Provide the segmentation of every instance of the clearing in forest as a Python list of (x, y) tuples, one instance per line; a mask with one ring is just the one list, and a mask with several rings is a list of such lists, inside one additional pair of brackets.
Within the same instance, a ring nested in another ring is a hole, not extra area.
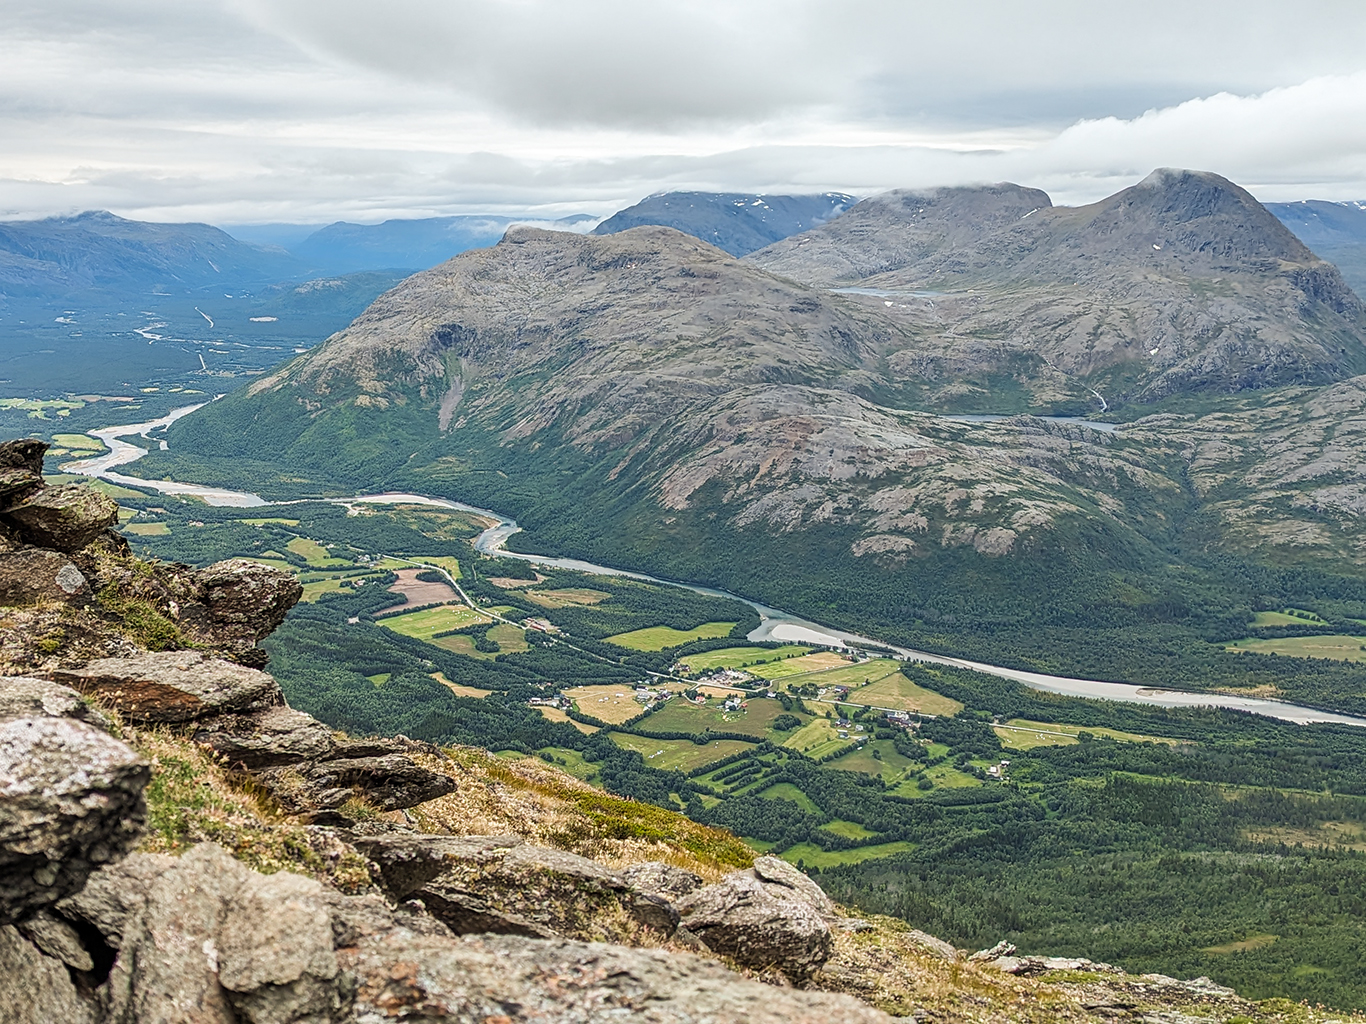
[(665, 626), (648, 627), (607, 637), (606, 642), (634, 650), (655, 652), (678, 646), (699, 639), (714, 639), (727, 636), (737, 624), (736, 622), (708, 622), (685, 631)]
[(915, 844), (909, 841), (901, 840), (838, 851), (826, 851), (809, 842), (794, 845), (780, 855), (783, 859), (795, 864), (800, 860), (806, 867), (815, 866), (824, 869), (909, 852), (915, 848)]
[(1243, 640), (1227, 645), (1228, 650), (1305, 658), (1353, 661), (1366, 661), (1366, 637), (1339, 635), (1318, 635), (1314, 636)]
[(333, 557), (323, 545), (312, 539), (303, 537), (295, 537), (289, 541), (286, 546), (289, 551), (303, 558), (310, 566), (319, 567), (350, 566), (351, 562), (345, 559)]
[(1001, 725), (993, 727), (1004, 745), (1012, 749), (1022, 751), (1044, 746), (1077, 744), (1079, 733), (1086, 732), (1096, 736), (1124, 742), (1150, 742), (1177, 745), (1179, 741), (1160, 737), (1128, 733), (1103, 727), (1067, 725), (1020, 719), (1012, 719)]
[(525, 598), (547, 609), (557, 609), (569, 606), (589, 606), (597, 604), (611, 597), (609, 593), (588, 588), (566, 588), (554, 590), (529, 590), (525, 592)]
[(811, 648), (800, 645), (786, 645), (778, 648), (766, 648), (754, 646), (731, 647), (690, 655), (680, 662), (680, 671), (695, 674), (720, 669), (746, 669), (750, 667), (802, 656), (809, 652)]
[(405, 569), (396, 570), (397, 580), (387, 590), (405, 597), (405, 604), (382, 610), (376, 613), (377, 617), (398, 614), (409, 608), (426, 605), (437, 604), (458, 600), (458, 594), (446, 583), (424, 581), (417, 578), (420, 573), (432, 571), (423, 569), (410, 567)]
[(442, 684), (458, 696), (470, 697), (480, 699), (487, 697), (490, 692), (465, 685), (454, 683), (447, 679), (442, 672), (431, 673), (431, 678)]
[(612, 725), (620, 724), (640, 714), (644, 706), (634, 699), (634, 686), (630, 684), (583, 686), (564, 689), (563, 693), (571, 699), (580, 712)]
[(658, 769), (688, 771), (751, 748), (750, 744), (731, 739), (713, 740), (704, 745), (699, 745), (689, 740), (659, 740), (630, 734), (613, 732), (611, 736), (613, 742), (622, 748), (639, 752), (649, 767)]
[(458, 629), (479, 623), (487, 623), (492, 620), (462, 605), (443, 605), (434, 608), (391, 615), (385, 618), (377, 624), (402, 634), (432, 644), (434, 634), (448, 630)]
[(962, 709), (963, 705), (950, 698), (919, 686), (900, 672), (894, 672), (850, 693), (851, 699), (856, 698), (858, 703), (937, 716), (952, 716)]
[(536, 709), (548, 720), (555, 722), (567, 722), (583, 734), (591, 734), (599, 731), (600, 727), (572, 720), (566, 711), (560, 708), (540, 706)]
[(479, 651), (474, 637), (463, 633), (437, 639), (432, 642), (439, 646), (454, 653), (485, 660), (492, 660), (501, 654), (522, 652), (529, 649), (523, 628), (509, 623), (497, 623), (486, 632), (485, 639), (494, 642), (499, 648), (495, 651)]

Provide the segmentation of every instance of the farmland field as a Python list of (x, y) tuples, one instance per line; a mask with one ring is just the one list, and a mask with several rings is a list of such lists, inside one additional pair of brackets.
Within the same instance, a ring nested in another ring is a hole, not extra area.
[(858, 823), (836, 819), (823, 826), (827, 831), (855, 840), (870, 838), (876, 834)]
[(840, 738), (832, 721), (824, 718), (817, 718), (780, 740), (781, 746), (800, 752), (813, 759), (817, 759), (840, 748), (849, 744), (853, 740)]
[(1087, 732), (1096, 736), (1127, 742), (1150, 742), (1175, 744), (1176, 741), (1159, 737), (1134, 734), (1101, 727), (1063, 725), (1019, 719), (1012, 719), (1002, 725), (993, 727), (1005, 746), (1015, 750), (1027, 750), (1042, 746), (1076, 744), (1078, 733)]
[(464, 606), (454, 605), (444, 605), (433, 608), (393, 615), (380, 620), (378, 624), (402, 634), (429, 643), (434, 643), (433, 634), (448, 630), (461, 628), (478, 623), (492, 621)]
[(584, 686), (565, 689), (564, 694), (572, 699), (580, 712), (614, 725), (620, 724), (640, 714), (644, 706), (634, 699), (634, 688), (628, 684), (616, 685), (606, 685)]
[(777, 648), (768, 648), (744, 646), (727, 648), (690, 655), (681, 663), (687, 672), (697, 673), (726, 668), (738, 669), (798, 657), (809, 652), (809, 647), (798, 645), (787, 645)]
[(794, 675), (813, 673), (849, 665), (847, 658), (833, 651), (821, 651), (774, 662), (749, 669), (753, 675), (772, 680)]
[(488, 696), (490, 691), (481, 690), (465, 685), (451, 682), (441, 672), (431, 673), (431, 678), (445, 686), (458, 696), (470, 697), (480, 699)]
[(673, 731), (700, 734), (708, 729), (741, 733), (761, 739), (770, 731), (772, 722), (782, 711), (782, 707), (776, 700), (760, 699), (749, 700), (747, 710), (726, 712), (718, 706), (691, 704), (676, 698), (652, 714), (639, 726), (648, 731)]
[(455, 653), (483, 660), (491, 660), (504, 653), (516, 653), (528, 650), (529, 646), (525, 638), (525, 631), (520, 627), (507, 623), (497, 623), (486, 632), (486, 638), (498, 644), (499, 650), (495, 652), (478, 651), (473, 636), (458, 634), (433, 640), (436, 645)]
[(790, 782), (783, 782), (771, 785), (757, 794), (764, 799), (784, 799), (796, 804), (808, 813), (817, 814), (821, 813), (820, 809), (811, 798)]
[(660, 651), (698, 639), (713, 639), (727, 636), (735, 626), (736, 622), (707, 622), (684, 632), (665, 626), (649, 627), (607, 637), (605, 641), (629, 649), (643, 651)]
[[(829, 763), (831, 768), (879, 776), (890, 783), (903, 776), (908, 768), (916, 767), (917, 763), (898, 753), (891, 741), (878, 740), (865, 743), (862, 749), (851, 752)], [(873, 756), (875, 750), (881, 755), (880, 759)]]
[(1252, 625), (1256, 627), (1320, 625), (1325, 624), (1324, 620), (1314, 613), (1300, 609), (1286, 609), (1282, 611), (1265, 611), (1255, 613)]
[(418, 579), (419, 574), (428, 570), (410, 567), (396, 571), (397, 580), (387, 588), (390, 592), (404, 596), (405, 604), (392, 609), (385, 609), (378, 613), (381, 616), (401, 613), (408, 606), (414, 607), (458, 600), (458, 594), (444, 582), (431, 582)]
[(525, 597), (536, 604), (551, 610), (571, 606), (589, 606), (597, 604), (611, 597), (609, 593), (588, 588), (566, 588), (554, 590), (525, 590)]
[(123, 526), (123, 531), (137, 536), (169, 536), (171, 531), (167, 523), (161, 522), (144, 522), (142, 523), (129, 523)]
[(289, 541), (286, 546), (289, 551), (302, 557), (311, 566), (319, 567), (334, 566), (347, 566), (351, 564), (348, 560), (331, 557), (327, 549), (316, 541), (309, 538), (295, 537)]
[[(956, 714), (963, 706), (957, 701), (919, 686), (898, 671), (856, 690), (857, 702), (911, 712), (948, 716)], [(851, 698), (856, 694), (851, 692)]]
[(1312, 636), (1257, 640), (1243, 640), (1227, 645), (1227, 649), (1293, 657), (1353, 661), (1366, 661), (1366, 637), (1339, 635)]
[(569, 718), (567, 713), (564, 709), (544, 706), (540, 706), (537, 710), (549, 721), (558, 722), (568, 722), (581, 733), (590, 734), (598, 732), (600, 727), (578, 722)]
[(750, 745), (738, 740), (715, 740), (700, 746), (688, 740), (661, 740), (614, 732), (610, 737), (618, 746), (639, 752), (650, 767), (668, 770), (690, 770), (750, 748)]
[(839, 851), (825, 851), (810, 842), (794, 845), (781, 854), (782, 858), (794, 864), (801, 860), (805, 866), (815, 866), (824, 869), (841, 865), (859, 863), (866, 860), (890, 856), (894, 854), (907, 852), (914, 849), (914, 843), (902, 840)]

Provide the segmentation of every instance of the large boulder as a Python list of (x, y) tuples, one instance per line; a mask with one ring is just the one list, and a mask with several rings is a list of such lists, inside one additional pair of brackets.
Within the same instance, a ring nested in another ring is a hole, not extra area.
[(180, 616), (182, 627), (195, 634), (201, 635), (213, 645), (245, 652), (277, 628), (302, 595), (302, 585), (292, 573), (240, 558), (232, 558), (193, 572), (193, 582), (198, 591), (198, 601), (184, 606)]
[(287, 765), (331, 756), (336, 746), (331, 729), (311, 716), (284, 705), (245, 714), (228, 714), (212, 717), (199, 722), (192, 739), (210, 747), (227, 758), (231, 764), (249, 769)]
[(94, 1024), (98, 1018), (94, 1005), (84, 999), (62, 961), (47, 954), (29, 941), (11, 925), (0, 926), (0, 1024)]
[(741, 978), (714, 962), (684, 953), (563, 940), (548, 941), (503, 935), (471, 935), (458, 940), (419, 935), (400, 924), (384, 930), (364, 931), (337, 953), (341, 967), (357, 978), (356, 1014), (363, 1021), (404, 1020), (484, 1022), (490, 1024), (614, 1024), (628, 1021), (640, 1024), (890, 1024), (893, 1018), (848, 996), (775, 987)]
[(150, 778), (150, 768), (132, 749), (84, 721), (44, 715), (0, 722), (0, 882), (0, 924), (19, 922), (81, 888), (92, 870), (123, 857), (139, 840), (146, 811), (143, 791)]
[(34, 439), (17, 439), (0, 443), (0, 469), (19, 469), (40, 477), (43, 471), (43, 457), (49, 446), (46, 442)]
[(41, 489), (4, 513), (4, 518), (32, 544), (67, 552), (77, 552), (118, 521), (118, 504), (112, 499), (84, 484), (69, 484)]
[(20, 502), (44, 486), (41, 475), (24, 468), (10, 468), (0, 467), (0, 509), (7, 509)]
[(546, 938), (552, 937), (626, 939), (644, 927), (667, 936), (677, 928), (678, 916), (667, 899), (634, 889), (625, 877), (594, 861), (564, 851), (528, 844), (515, 836), (476, 836), (454, 837), (401, 833), (373, 836), (350, 836), (348, 840), (377, 865), (382, 885), (393, 899), (416, 898), (455, 934), (487, 932)]
[(136, 657), (97, 659), (77, 668), (52, 669), (50, 677), (113, 707), (132, 721), (160, 723), (186, 722), (228, 712), (256, 711), (281, 705), (284, 699), (274, 679), (265, 673), (195, 651), (176, 651), (144, 654)]
[(358, 793), (379, 810), (388, 811), (405, 809), (455, 791), (458, 784), (449, 776), (423, 767), (406, 755), (390, 754), (380, 757), (346, 758), (304, 762), (284, 768), (262, 769), (257, 777), (272, 793), (285, 809), (293, 813), (303, 813), (317, 809), (335, 809)]
[(0, 676), (0, 721), (22, 718), (47, 717), (76, 719), (104, 728), (109, 722), (94, 706), (85, 701), (77, 691), (49, 680), (18, 676)]
[(75, 564), (59, 552), (37, 548), (27, 547), (17, 550), (0, 554), (0, 605), (26, 605), (49, 601), (81, 604), (87, 602), (92, 595), (92, 589), (86, 577)]
[[(729, 874), (720, 882), (703, 887), (680, 901), (677, 907), (683, 925), (715, 951), (728, 956), (741, 965), (759, 970), (776, 970), (796, 981), (805, 980), (829, 959), (834, 944), (828, 920), (835, 907), (813, 882), (775, 858), (758, 858), (754, 868)], [(792, 875), (799, 875), (811, 888), (798, 882)]]
[(655, 861), (636, 864), (625, 869), (622, 874), (626, 881), (635, 891), (664, 899), (675, 903), (703, 886), (703, 879), (694, 873), (662, 862)]

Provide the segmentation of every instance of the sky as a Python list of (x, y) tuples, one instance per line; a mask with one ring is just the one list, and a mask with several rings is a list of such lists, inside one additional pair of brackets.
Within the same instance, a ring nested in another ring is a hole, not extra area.
[(1008, 0), (332, 0), (3, 0), (0, 42), (0, 218), (25, 218), (100, 209), (147, 220), (309, 224), (484, 212), (551, 217), (583, 212), (602, 217), (653, 192), (681, 189), (872, 194), (887, 189), (1009, 180), (1043, 188), (1059, 203), (1093, 202), (1166, 165), (1218, 171), (1265, 201), (1366, 198), (1366, 4), (1356, 0), (1145, 0)]

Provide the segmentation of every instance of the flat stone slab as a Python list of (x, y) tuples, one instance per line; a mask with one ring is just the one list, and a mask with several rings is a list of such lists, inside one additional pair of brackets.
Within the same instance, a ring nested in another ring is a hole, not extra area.
[(131, 658), (95, 659), (78, 668), (53, 670), (49, 677), (112, 706), (135, 721), (167, 723), (184, 722), (228, 712), (262, 709), (283, 704), (283, 697), (274, 679), (266, 673), (192, 651), (149, 653)]

